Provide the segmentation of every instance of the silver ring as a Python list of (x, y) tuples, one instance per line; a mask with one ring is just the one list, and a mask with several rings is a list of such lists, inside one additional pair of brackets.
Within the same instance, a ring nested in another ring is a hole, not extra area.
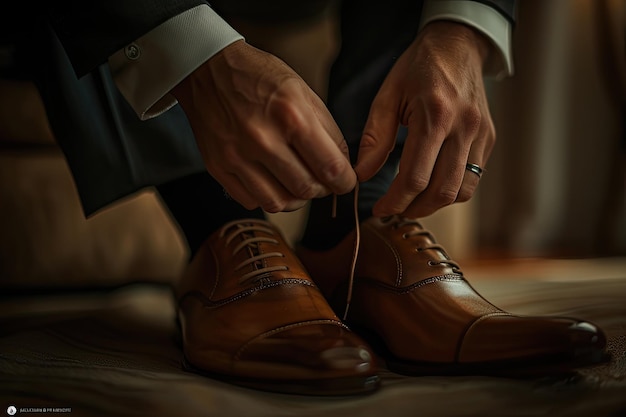
[(480, 178), (485, 171), (485, 170), (478, 165), (476, 164), (471, 163), (467, 163), (466, 166), (466, 170), (467, 170), (475, 174)]

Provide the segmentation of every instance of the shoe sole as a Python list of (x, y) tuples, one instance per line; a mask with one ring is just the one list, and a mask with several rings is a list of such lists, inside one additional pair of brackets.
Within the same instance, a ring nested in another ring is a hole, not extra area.
[(246, 378), (220, 374), (200, 369), (189, 362), (185, 356), (182, 360), (182, 366), (185, 371), (193, 373), (230, 384), (262, 391), (295, 395), (318, 396), (341, 396), (364, 395), (373, 393), (380, 387), (380, 378), (376, 375), (365, 377), (349, 377), (325, 379), (305, 380), (279, 380)]
[(611, 360), (611, 355), (601, 349), (578, 349), (571, 352), (558, 354), (498, 361), (463, 363), (441, 363), (408, 361), (397, 357), (390, 351), (380, 336), (369, 330), (354, 326), (348, 326), (363, 338), (386, 365), (389, 371), (408, 376), (491, 376), (515, 378), (527, 378), (571, 376), (578, 369), (605, 364)]

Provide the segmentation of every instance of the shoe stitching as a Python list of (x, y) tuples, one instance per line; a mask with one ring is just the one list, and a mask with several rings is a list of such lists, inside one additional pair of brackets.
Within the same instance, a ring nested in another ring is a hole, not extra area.
[(192, 297), (197, 299), (207, 308), (216, 308), (239, 300), (249, 296), (259, 291), (272, 288), (283, 285), (305, 285), (310, 287), (317, 288), (315, 284), (309, 280), (296, 278), (286, 278), (276, 281), (262, 281), (255, 287), (247, 289), (227, 298), (217, 301), (213, 301), (202, 292), (200, 291), (190, 291), (181, 297), (179, 301), (179, 305), (183, 303), (188, 298)]
[(489, 318), (494, 317), (513, 317), (513, 315), (504, 311), (498, 311), (489, 313), (482, 315), (478, 317), (470, 323), (463, 332), (457, 345), (455, 356), (455, 362), (459, 363), (461, 353), (464, 343), (466, 337), (471, 330), (479, 323)]
[(375, 279), (365, 278), (359, 278), (359, 284), (366, 284), (379, 287), (380, 288), (396, 294), (405, 294), (434, 283), (448, 281), (465, 281), (462, 275), (454, 274), (447, 274), (438, 276), (426, 278), (407, 287), (402, 287), (392, 286), (381, 282)]
[(236, 360), (239, 360), (241, 356), (247, 348), (259, 340), (264, 339), (278, 333), (295, 328), (319, 324), (331, 324), (339, 326), (346, 330), (350, 330), (345, 324), (338, 320), (326, 319), (319, 319), (317, 320), (311, 320), (294, 323), (278, 327), (258, 335), (251, 339), (243, 345), (240, 348), (235, 354), (233, 358)]

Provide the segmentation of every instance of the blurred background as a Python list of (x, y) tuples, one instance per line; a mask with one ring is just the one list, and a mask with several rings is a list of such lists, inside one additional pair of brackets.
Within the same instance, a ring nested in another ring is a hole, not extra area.
[[(626, 0), (523, 0), (518, 2), (518, 20), (514, 35), (515, 76), (502, 80), (488, 80), (488, 89), (498, 140), (476, 197), (471, 202), (445, 208), (424, 221), (454, 258), (466, 261), (485, 259), (626, 257), (626, 141), (624, 120), (626, 105)], [(146, 189), (85, 220), (70, 173), (50, 131), (40, 99), (32, 83), (0, 78), (0, 274), (0, 287), (12, 288), (114, 285), (124, 282), (141, 280), (169, 282), (177, 276), (186, 261), (187, 251), (177, 230), (152, 190)], [(324, 98), (328, 71), (340, 44), (335, 6), (320, 8), (315, 18), (290, 22), (258, 23), (253, 15), (234, 16), (232, 22), (251, 43), (284, 59)], [(298, 240), (305, 210), (272, 216), (292, 243)], [(10, 65), (7, 50), (0, 53), (0, 65)]]

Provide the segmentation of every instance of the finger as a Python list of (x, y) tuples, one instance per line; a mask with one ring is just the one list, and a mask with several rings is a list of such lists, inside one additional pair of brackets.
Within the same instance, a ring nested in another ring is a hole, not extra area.
[[(317, 181), (330, 189), (334, 192), (343, 194), (352, 190), (356, 184), (356, 176), (349, 161), (338, 145), (343, 141), (343, 136), (337, 127), (331, 127), (334, 122), (325, 105), (306, 84), (298, 78), (293, 78), (283, 83), (281, 92), (272, 98), (272, 104), (268, 111), (273, 123), (276, 135), (287, 142), (296, 152)], [(311, 117), (312, 112), (316, 117)]]
[(241, 167), (235, 174), (247, 193), (252, 196), (257, 205), (269, 213), (275, 213), (283, 211), (287, 209), (292, 210), (296, 207), (300, 207), (304, 205), (306, 201), (296, 198), (287, 191), (278, 180), (261, 165), (257, 163), (251, 163)]
[(274, 152), (269, 155), (270, 159), (265, 161), (261, 161), (266, 169), (272, 174), (274, 178), (280, 179), (281, 184), (293, 198), (301, 200), (308, 200), (329, 195), (332, 191), (327, 187), (319, 182), (298, 155), (288, 146), (283, 143), (274, 144)]
[(461, 187), (457, 195), (456, 202), (465, 202), (470, 200), (473, 196), (479, 184), (482, 174), (475, 173), (468, 169), (467, 164), (473, 164), (477, 165), (484, 170), (484, 160), (482, 151), (476, 149), (479, 147), (473, 147), (468, 156), (467, 162), (466, 163), (464, 175)]
[(444, 143), (438, 156), (428, 187), (418, 196), (409, 205), (403, 214), (409, 217), (422, 217), (427, 216), (442, 208), (455, 202), (464, 180), (470, 143), (458, 138), (448, 138)]
[[(224, 194), (229, 198), (231, 198), (236, 201), (248, 210), (254, 210), (260, 206), (256, 198), (252, 195), (235, 175), (229, 174), (229, 179), (220, 182), (224, 188)], [(305, 206), (307, 202), (306, 200), (300, 200), (294, 199), (285, 203), (283, 208), (281, 211), (287, 212), (296, 210)]]
[[(483, 133), (482, 131), (479, 135), (480, 139), (476, 140), (473, 144), (469, 153), (467, 163), (476, 164), (484, 170), (490, 154), (495, 143), (495, 129), (490, 121)], [(466, 166), (463, 182), (456, 201), (459, 202), (465, 202), (470, 200), (473, 196), (480, 182), (481, 176), (467, 169)]]
[(311, 128), (294, 130), (291, 142), (293, 147), (320, 184), (325, 186), (334, 192), (340, 194), (344, 194), (352, 190), (356, 184), (356, 175), (348, 159), (338, 144), (343, 143), (343, 135), (339, 139), (331, 137), (319, 121), (316, 120)]
[(248, 210), (253, 210), (259, 207), (257, 200), (248, 192), (246, 188), (241, 182), (236, 175), (223, 173), (210, 173), (222, 186), (226, 197), (231, 198), (236, 201)]
[(375, 215), (381, 217), (403, 213), (417, 196), (426, 190), (429, 185), (437, 158), (447, 134), (446, 130), (442, 128), (435, 128), (428, 130), (422, 125), (423, 121), (414, 116), (409, 122), (409, 129), (408, 134), (401, 157), (398, 174), (392, 183), (387, 192), (375, 205), (373, 210)]
[(366, 181), (376, 174), (384, 164), (394, 147), (399, 125), (397, 101), (393, 99), (392, 94), (385, 94), (382, 89), (373, 101), (360, 143), (359, 151), (355, 171), (360, 182)]
[[(461, 186), (456, 198), (455, 202), (465, 202), (470, 200), (474, 194), (478, 186), (480, 179), (479, 175), (471, 171), (466, 168)], [(469, 161), (473, 160), (471, 156), (470, 156), (467, 163), (471, 163)], [(482, 165), (478, 164), (478, 165), (482, 167)]]
[(455, 202), (464, 180), (467, 157), (467, 152), (455, 146), (451, 146), (452, 141), (446, 141), (437, 160), (430, 183), (426, 190), (417, 197), (409, 206), (403, 214), (410, 217), (424, 217), (432, 214), (441, 208), (451, 204)]

